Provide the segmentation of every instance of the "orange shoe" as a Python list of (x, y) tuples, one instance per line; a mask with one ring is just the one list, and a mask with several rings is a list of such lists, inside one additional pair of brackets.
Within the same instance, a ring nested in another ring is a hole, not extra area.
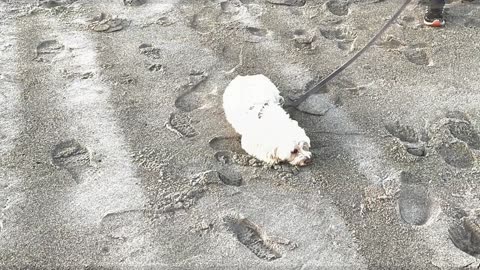
[(432, 9), (428, 8), (426, 13), (424, 17), (424, 24), (428, 26), (437, 27), (442, 27), (445, 25), (445, 21), (443, 17), (443, 9)]

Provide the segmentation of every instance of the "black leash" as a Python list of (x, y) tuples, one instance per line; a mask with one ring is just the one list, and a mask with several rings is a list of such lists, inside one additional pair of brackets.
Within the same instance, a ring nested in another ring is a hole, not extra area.
[(306, 100), (311, 95), (316, 93), (326, 85), (327, 83), (341, 72), (357, 59), (360, 55), (374, 43), (385, 31), (398, 17), (401, 13), (412, 0), (406, 0), (403, 4), (396, 12), (392, 17), (368, 43), (360, 50), (346, 62), (341, 66), (335, 70), (311, 89), (306, 92), (296, 99), (291, 102), (284, 105), (286, 107), (296, 107)]

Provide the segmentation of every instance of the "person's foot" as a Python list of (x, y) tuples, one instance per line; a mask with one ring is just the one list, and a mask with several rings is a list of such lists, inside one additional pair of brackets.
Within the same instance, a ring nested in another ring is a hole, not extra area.
[(443, 9), (434, 9), (428, 8), (426, 14), (425, 12), (424, 20), (424, 24), (428, 26), (437, 27), (441, 27), (445, 25), (445, 21), (443, 17)]

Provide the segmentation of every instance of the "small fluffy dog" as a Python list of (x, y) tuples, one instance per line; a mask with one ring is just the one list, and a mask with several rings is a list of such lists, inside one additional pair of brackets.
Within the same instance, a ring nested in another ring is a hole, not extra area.
[(223, 106), (227, 120), (241, 136), (241, 144), (243, 149), (249, 154), (261, 160), (270, 164), (277, 164), (281, 162), (288, 162), (293, 165), (300, 166), (304, 166), (308, 164), (311, 158), (311, 152), (308, 151), (310, 147), (310, 140), (303, 129), (299, 127), (297, 121), (292, 120), (282, 107), (284, 101), (277, 88), (268, 78), (260, 74), (259, 75), (243, 76), (238, 76), (231, 81), (224, 92), (223, 99)]

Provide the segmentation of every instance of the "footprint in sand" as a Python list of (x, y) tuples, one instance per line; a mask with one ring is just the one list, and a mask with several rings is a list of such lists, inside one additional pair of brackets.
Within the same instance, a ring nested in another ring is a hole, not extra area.
[(294, 45), (297, 50), (301, 50), (310, 54), (314, 54), (317, 50), (317, 46), (314, 45), (314, 43), (317, 39), (317, 37), (314, 33), (310, 31), (306, 31), (302, 29), (298, 29), (293, 32), (293, 35)]
[(265, 233), (255, 224), (246, 218), (242, 218), (234, 216), (225, 216), (223, 220), (228, 231), (230, 231), (236, 238), (240, 242), (259, 258), (269, 261), (272, 261), (282, 257), (282, 256), (279, 252), (275, 250), (266, 237)]
[(480, 20), (478, 19), (473, 18), (469, 18), (464, 24), (465, 27), (475, 29), (480, 29)]
[(216, 151), (214, 155), (215, 159), (222, 164), (230, 164), (235, 162), (236, 156), (240, 155), (244, 155), (245, 153), (241, 147), (240, 137), (215, 137), (209, 141), (209, 147)]
[(210, 148), (216, 151), (214, 155), (215, 159), (219, 162), (223, 164), (235, 164), (243, 166), (252, 166), (257, 167), (262, 166), (262, 162), (251, 156), (246, 153), (241, 146), (241, 137), (216, 137), (211, 139), (209, 143)]
[(379, 43), (378, 46), (387, 50), (399, 50), (405, 47), (407, 45), (403, 41), (393, 36), (387, 36), (387, 38)]
[(52, 163), (58, 167), (66, 169), (72, 176), (78, 184), (80, 180), (79, 178), (80, 174), (86, 171), (90, 165), (91, 159), (91, 154), (87, 148), (82, 145), (74, 139), (64, 141), (54, 146), (51, 155), (52, 159)]
[(303, 6), (306, 4), (306, 0), (267, 0), (267, 2), (276, 5), (294, 6)]
[(187, 112), (191, 112), (198, 109), (206, 108), (210, 104), (209, 97), (211, 93), (205, 92), (211, 87), (207, 84), (208, 74), (201, 72), (191, 72), (189, 79), (189, 83), (183, 86), (184, 91), (175, 101), (175, 105), (180, 111)]
[(99, 15), (90, 20), (89, 29), (90, 29), (96, 32), (102, 32), (107, 33), (116, 32), (121, 30), (130, 25), (129, 21), (125, 19), (115, 17), (111, 15), (103, 13), (100, 13)]
[(402, 172), (400, 175), (400, 190), (398, 204), (399, 213), (402, 220), (411, 225), (415, 225), (419, 226), (427, 223), (431, 216), (432, 207), (433, 203), (429, 197), (427, 187), (418, 181), (415, 176), (407, 172)]
[(209, 21), (209, 16), (204, 12), (200, 12), (192, 15), (189, 20), (188, 26), (193, 29), (200, 33), (208, 33), (211, 27), (210, 26), (207, 22)]
[(145, 148), (131, 155), (133, 161), (137, 166), (142, 168), (148, 171), (157, 172), (155, 173), (161, 172), (167, 165), (171, 159), (172, 154), (164, 150), (160, 150)]
[(233, 23), (239, 23), (243, 25), (251, 25), (252, 21), (251, 19), (258, 17), (264, 12), (262, 7), (257, 4), (246, 4), (239, 0), (223, 0), (220, 4), (220, 8), (216, 10), (210, 14), (216, 22), (226, 25), (230, 25)]
[[(329, 88), (325, 86), (319, 90), (318, 94), (315, 94), (309, 97), (297, 107), (298, 110), (308, 114), (321, 116), (326, 115), (329, 111), (334, 109), (342, 105), (342, 100), (339, 95), (333, 93), (329, 93)], [(293, 101), (297, 100), (299, 95), (311, 89), (316, 86), (321, 79), (316, 79), (307, 83), (303, 89), (303, 90), (296, 93), (292, 93), (287, 95), (288, 98)], [(347, 89), (351, 91), (356, 87), (356, 85), (348, 83), (347, 84), (343, 81), (333, 87), (341, 87), (341, 89)]]
[(266, 29), (249, 26), (245, 27), (245, 34), (246, 36), (245, 41), (251, 43), (258, 43), (266, 40), (269, 33), (270, 32)]
[(146, 0), (123, 0), (123, 4), (126, 6), (139, 6), (144, 4), (148, 1)]
[(40, 0), (38, 3), (39, 6), (47, 8), (53, 8), (66, 5), (71, 4), (77, 1), (78, 0)]
[(240, 7), (243, 5), (241, 1), (239, 0), (225, 0), (227, 1), (220, 2), (220, 7), (223, 13), (236, 14), (240, 11)]
[(454, 112), (449, 112), (446, 114), (446, 118), (440, 120), (439, 122), (432, 126), (431, 131), (435, 150), (443, 159), (449, 165), (459, 168), (469, 168), (474, 166), (476, 159), (473, 150), (480, 150), (480, 136), (478, 131), (474, 127), (466, 114), (456, 111)]
[(461, 141), (446, 141), (439, 144), (435, 148), (437, 152), (443, 159), (446, 163), (452, 166), (459, 168), (470, 168), (474, 166), (475, 158), (473, 154), (466, 143)]
[[(139, 47), (139, 53), (145, 56), (150, 59), (144, 63), (147, 70), (153, 72), (164, 72), (165, 70), (165, 66), (160, 63), (156, 62), (157, 60), (161, 58), (161, 51), (160, 49), (155, 47), (151, 44), (146, 43), (142, 43)], [(156, 61), (152, 63), (152, 60)]]
[(425, 66), (430, 64), (430, 58), (425, 50), (421, 48), (407, 48), (403, 50), (403, 54), (408, 61), (414, 64), (419, 65), (423, 65)]
[[(299, 172), (298, 168), (294, 167), (289, 164), (279, 164), (266, 167), (266, 164), (252, 156), (248, 155), (241, 147), (241, 137), (216, 137), (210, 140), (209, 145), (213, 150), (216, 150), (214, 157), (221, 165), (237, 165), (245, 167), (262, 167), (272, 169), (276, 172), (281, 179), (288, 180), (293, 176), (297, 175)], [(230, 167), (224, 166), (219, 172), (219, 176), (223, 183), (228, 185), (239, 186), (242, 182), (242, 176)]]
[(398, 121), (393, 122), (395, 123), (389, 123), (385, 125), (385, 129), (392, 135), (405, 142), (415, 143), (419, 141), (418, 135), (416, 131), (411, 127), (407, 125), (403, 125)]
[(268, 30), (260, 28), (248, 26), (248, 27), (245, 28), (247, 32), (254, 36), (259, 37), (264, 37), (268, 34)]
[(449, 237), (452, 242), (457, 248), (470, 255), (476, 257), (480, 255), (480, 216), (468, 216), (466, 217), (462, 217), (460, 221), (450, 227), (448, 231), (449, 233)]
[(233, 152), (224, 150), (219, 151), (215, 152), (214, 157), (218, 162), (225, 165), (233, 163), (233, 156), (235, 155)]
[(399, 25), (405, 28), (412, 29), (417, 29), (424, 26), (422, 25), (424, 24), (420, 24), (416, 17), (405, 15), (407, 16), (402, 16), (397, 20)]
[(243, 182), (243, 178), (241, 174), (235, 171), (230, 169), (225, 168), (220, 170), (219, 169), (218, 174), (219, 178), (223, 184), (231, 186), (241, 186)]
[[(145, 222), (144, 211), (140, 210), (126, 210), (128, 211), (117, 212), (106, 214), (102, 219), (99, 226), (100, 232), (103, 236), (103, 240), (99, 242), (101, 255), (111, 257), (120, 254), (128, 257), (117, 258), (122, 260), (126, 260), (131, 256), (137, 256), (145, 249), (142, 247), (143, 241), (149, 234), (149, 229)], [(129, 252), (126, 254), (121, 254), (125, 251)]]
[(339, 16), (344, 16), (348, 14), (349, 10), (349, 1), (347, 0), (330, 0), (325, 4), (328, 11), (329, 11), (333, 14)]
[(215, 137), (209, 141), (209, 145), (212, 149), (217, 150), (227, 150), (238, 153), (244, 153), (243, 149), (241, 148), (241, 144), (240, 137)]
[(405, 42), (393, 36), (389, 36), (381, 42), (380, 42), (378, 46), (387, 50), (388, 51), (392, 51), (401, 52), (408, 61), (414, 64), (419, 65), (428, 65), (432, 62), (430, 58), (426, 51), (426, 44), (418, 44), (406, 46)]
[(36, 57), (35, 59), (40, 62), (51, 62), (55, 56), (61, 52), (64, 48), (64, 45), (60, 43), (56, 40), (46, 40), (41, 42), (37, 45), (36, 52)]
[(420, 137), (414, 128), (407, 125), (403, 125), (398, 121), (394, 121), (396, 122), (386, 124), (385, 128), (391, 135), (395, 137), (399, 140), (399, 144), (403, 147), (402, 153), (398, 153), (400, 158), (405, 150), (409, 154), (416, 156), (421, 157), (426, 155), (426, 149), (424, 143), (420, 139)]
[(162, 64), (158, 63), (146, 63), (145, 65), (148, 71), (155, 72), (161, 72), (161, 73), (165, 71), (164, 66)]
[(343, 50), (351, 50), (354, 43), (356, 39), (356, 33), (348, 27), (340, 26), (341, 27), (331, 28), (326, 28), (320, 29), (320, 32), (323, 37), (327, 39), (336, 41), (337, 43), (338, 48), (342, 49)]
[(471, 148), (476, 150), (480, 150), (480, 138), (479, 134), (472, 125), (470, 121), (466, 120), (456, 119), (451, 119), (446, 125), (452, 136), (466, 143)]
[(187, 113), (181, 112), (175, 112), (170, 114), (169, 118), (165, 125), (168, 129), (175, 133), (180, 137), (192, 138), (198, 135), (198, 133), (194, 127), (192, 121), (190, 117)]
[(119, 83), (123, 85), (135, 85), (137, 84), (137, 80), (135, 76), (134, 78), (131, 74), (123, 73), (124, 74), (116, 75), (115, 77), (114, 84)]
[(141, 54), (146, 56), (149, 58), (153, 59), (157, 59), (161, 58), (161, 51), (160, 49), (155, 47), (151, 44), (145, 43), (141, 43), (143, 44), (139, 45), (139, 50)]

